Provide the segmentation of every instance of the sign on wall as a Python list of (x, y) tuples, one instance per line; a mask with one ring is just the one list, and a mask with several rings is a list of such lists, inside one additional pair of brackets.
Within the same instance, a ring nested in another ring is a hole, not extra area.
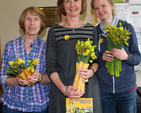
[(61, 23), (61, 12), (60, 14), (59, 10), (57, 6), (53, 7), (39, 7), (39, 9), (43, 11), (46, 16), (47, 20), (46, 26), (49, 27), (53, 26), (54, 25), (59, 23), (60, 21)]

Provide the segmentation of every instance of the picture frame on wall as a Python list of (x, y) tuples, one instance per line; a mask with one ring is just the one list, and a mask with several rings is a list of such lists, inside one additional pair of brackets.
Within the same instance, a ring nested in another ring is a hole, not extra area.
[(61, 22), (61, 14), (57, 6), (52, 6), (54, 7), (37, 7), (42, 11), (43, 11), (46, 16), (47, 20), (46, 27), (50, 27)]

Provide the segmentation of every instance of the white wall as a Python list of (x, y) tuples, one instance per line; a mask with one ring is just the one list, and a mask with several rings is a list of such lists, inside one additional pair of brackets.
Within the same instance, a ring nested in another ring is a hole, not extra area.
[[(1, 54), (2, 54), (5, 44), (9, 41), (17, 38), (22, 34), (22, 30), (20, 28), (18, 24), (18, 20), (23, 10), (28, 7), (31, 6), (41, 7), (56, 6), (57, 2), (57, 0), (0, 0), (0, 30), (1, 46)], [(93, 23), (93, 18), (92, 16), (90, 4), (91, 0), (87, 0), (87, 11), (82, 16), (81, 14), (81, 19), (87, 22), (92, 23)], [(48, 28), (43, 31), (43, 33), (39, 36), (42, 38), (45, 40), (46, 40), (47, 32), (49, 28)], [(63, 17), (62, 17), (63, 19), (65, 18)]]

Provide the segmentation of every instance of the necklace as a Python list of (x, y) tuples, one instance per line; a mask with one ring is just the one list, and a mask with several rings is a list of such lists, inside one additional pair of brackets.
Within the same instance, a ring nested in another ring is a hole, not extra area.
[(25, 37), (24, 35), (24, 40), (31, 45), (29, 46), (32, 47), (33, 43), (28, 42), (28, 41)]

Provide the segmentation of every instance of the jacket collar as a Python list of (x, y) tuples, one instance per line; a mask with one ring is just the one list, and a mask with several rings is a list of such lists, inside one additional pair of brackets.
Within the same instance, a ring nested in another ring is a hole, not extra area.
[[(115, 16), (113, 16), (113, 20), (111, 24), (113, 26), (117, 26), (119, 19)], [(106, 36), (106, 34), (105, 28), (102, 22), (100, 22), (100, 28), (103, 32)]]

